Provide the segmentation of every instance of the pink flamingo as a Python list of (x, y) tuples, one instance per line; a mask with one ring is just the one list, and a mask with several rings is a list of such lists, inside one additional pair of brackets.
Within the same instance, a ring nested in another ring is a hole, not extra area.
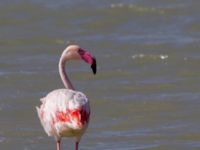
[(86, 96), (82, 93), (78, 91), (75, 91), (73, 86), (66, 74), (65, 69), (65, 65), (66, 61), (73, 59), (81, 59), (90, 65), (92, 69), (94, 74), (96, 74), (96, 62), (95, 58), (91, 56), (88, 52), (84, 50), (77, 45), (69, 45), (63, 52), (60, 59), (59, 64), (59, 72), (64, 85), (66, 89), (58, 89), (51, 92), (45, 97), (40, 99), (42, 103), (40, 107), (36, 107), (40, 121), (46, 133), (50, 136), (54, 136), (57, 143), (57, 150), (60, 150), (60, 143), (62, 137), (75, 137), (76, 141), (76, 150), (78, 150), (79, 143), (81, 138), (85, 131), (88, 125), (90, 116), (90, 109), (89, 102)]

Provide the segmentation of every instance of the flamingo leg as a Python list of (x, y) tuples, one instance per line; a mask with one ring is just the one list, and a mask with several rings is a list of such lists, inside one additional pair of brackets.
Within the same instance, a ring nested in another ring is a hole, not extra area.
[(60, 150), (60, 143), (62, 142), (58, 141), (57, 142), (57, 150)]
[(78, 150), (79, 142), (76, 142), (76, 150)]

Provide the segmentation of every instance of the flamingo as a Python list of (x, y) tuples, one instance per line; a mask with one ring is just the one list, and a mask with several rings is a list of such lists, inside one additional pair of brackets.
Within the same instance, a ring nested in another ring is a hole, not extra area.
[(78, 150), (80, 140), (82, 136), (87, 128), (89, 122), (90, 116), (90, 108), (88, 98), (81, 92), (75, 90), (67, 75), (65, 71), (65, 63), (70, 60), (74, 59), (79, 60), (83, 60), (90, 65), (92, 69), (94, 74), (96, 74), (96, 59), (88, 52), (81, 48), (77, 45), (69, 45), (63, 52), (60, 58), (59, 63), (59, 73), (65, 88), (61, 89), (56, 89), (49, 93), (44, 97), (40, 99), (42, 103), (40, 107), (36, 107), (39, 119), (44, 129), (48, 136), (52, 136), (55, 137), (57, 150), (60, 150), (61, 137), (74, 137), (76, 141), (75, 149)]

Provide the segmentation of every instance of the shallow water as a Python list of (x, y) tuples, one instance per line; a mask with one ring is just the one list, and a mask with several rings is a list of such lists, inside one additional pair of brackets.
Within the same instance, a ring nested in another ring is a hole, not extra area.
[[(112, 149), (119, 150), (194, 150), (200, 149), (200, 123), (199, 119), (200, 109), (199, 92), (200, 72), (199, 68), (200, 60), (200, 27), (199, 10), (200, 2), (196, 0), (175, 0), (171, 1), (145, 0), (121, 0), (83, 1), (79, 0), (69, 1), (62, 0), (58, 2), (51, 0), (47, 1), (31, 0), (26, 1), (16, 0), (11, 2), (3, 0), (0, 5), (0, 96), (0, 149), (11, 150), (32, 150), (39, 149), (46, 150), (55, 149), (54, 139), (47, 137), (42, 128), (37, 117), (35, 106), (40, 104), (39, 99), (54, 89), (63, 87), (58, 74), (57, 64), (62, 51), (69, 43), (78, 43), (97, 57), (98, 71), (97, 75), (93, 76), (89, 67), (79, 62), (69, 62), (67, 67), (70, 78), (77, 89), (84, 92), (90, 99), (92, 112), (90, 125), (80, 144), (80, 150), (108, 150)], [(64, 139), (62, 143), (62, 149), (74, 149), (74, 141), (70, 139)]]

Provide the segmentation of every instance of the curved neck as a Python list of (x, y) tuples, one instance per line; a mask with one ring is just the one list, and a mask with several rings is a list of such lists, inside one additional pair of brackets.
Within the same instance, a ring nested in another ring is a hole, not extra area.
[(67, 60), (66, 58), (65, 60), (63, 56), (61, 56), (59, 63), (59, 73), (62, 81), (66, 89), (70, 89), (74, 90), (74, 88), (67, 75), (65, 69), (65, 64)]

